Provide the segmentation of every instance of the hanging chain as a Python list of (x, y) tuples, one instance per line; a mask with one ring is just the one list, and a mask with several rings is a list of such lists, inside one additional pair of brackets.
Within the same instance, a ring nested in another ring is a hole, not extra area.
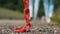
[[(24, 0), (24, 16), (26, 20), (26, 22), (24, 26), (26, 28), (28, 25), (28, 29), (26, 30), (29, 30), (31, 26), (31, 24), (29, 22), (30, 12), (28, 7), (29, 1), (30, 0)], [(28, 14), (28, 15), (25, 14), (29, 13)]]

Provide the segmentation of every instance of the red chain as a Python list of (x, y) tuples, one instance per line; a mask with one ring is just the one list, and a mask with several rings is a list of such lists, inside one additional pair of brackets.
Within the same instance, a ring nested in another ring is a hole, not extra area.
[[(24, 16), (26, 20), (25, 27), (24, 25), (25, 29), (27, 25), (28, 26), (28, 30), (29, 30), (31, 26), (29, 22), (30, 12), (28, 7), (29, 1), (30, 0), (24, 0)], [(28, 15), (25, 14), (28, 12)]]
[[(30, 0), (24, 0), (24, 16), (26, 20), (26, 22), (23, 28), (14, 28), (14, 32), (28, 32), (30, 30), (31, 24), (29, 22), (30, 12), (28, 7), (29, 1)], [(28, 15), (25, 14), (28, 13)]]

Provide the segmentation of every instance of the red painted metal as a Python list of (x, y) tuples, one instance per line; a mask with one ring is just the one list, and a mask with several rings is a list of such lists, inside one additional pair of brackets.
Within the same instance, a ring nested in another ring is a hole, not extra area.
[[(31, 25), (29, 20), (30, 14), (29, 7), (28, 9), (29, 0), (24, 0), (24, 16), (26, 20), (26, 22), (23, 28), (22, 27), (20, 28), (14, 28), (14, 32), (26, 32), (30, 31), (30, 29)], [(27, 14), (28, 12), (28, 16)]]

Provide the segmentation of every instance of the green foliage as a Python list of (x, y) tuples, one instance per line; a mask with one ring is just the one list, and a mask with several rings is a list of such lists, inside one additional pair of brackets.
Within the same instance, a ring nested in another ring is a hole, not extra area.
[(14, 6), (14, 4), (13, 3), (8, 3), (3, 6), (6, 8), (12, 9)]
[[(0, 0), (0, 7), (1, 7), (13, 10), (18, 10), (18, 12), (22, 12), (23, 14), (24, 5), (23, 0)], [(41, 0), (39, 9), (38, 16), (38, 17), (42, 17), (40, 16), (44, 15), (43, 2), (43, 0)], [(60, 6), (60, 0), (54, 0), (55, 8), (56, 9), (59, 4)]]
[(51, 21), (54, 21), (58, 23), (60, 23), (60, 12), (56, 12), (51, 19), (53, 20)]
[(0, 0), (0, 7), (3, 7), (9, 9), (16, 10), (16, 8), (17, 10), (18, 0)]

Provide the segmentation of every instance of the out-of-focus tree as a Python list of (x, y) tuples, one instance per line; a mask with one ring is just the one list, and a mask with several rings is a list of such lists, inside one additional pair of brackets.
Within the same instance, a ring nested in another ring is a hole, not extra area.
[[(1, 7), (13, 10), (18, 10), (19, 12), (23, 12), (24, 5), (23, 0), (0, 0), (0, 7)], [(39, 9), (38, 15), (39, 17), (43, 15), (44, 15), (44, 14), (43, 10), (44, 12), (43, 5), (43, 1), (41, 0), (41, 3)], [(56, 9), (60, 4), (60, 0), (54, 0), (55, 8)]]

